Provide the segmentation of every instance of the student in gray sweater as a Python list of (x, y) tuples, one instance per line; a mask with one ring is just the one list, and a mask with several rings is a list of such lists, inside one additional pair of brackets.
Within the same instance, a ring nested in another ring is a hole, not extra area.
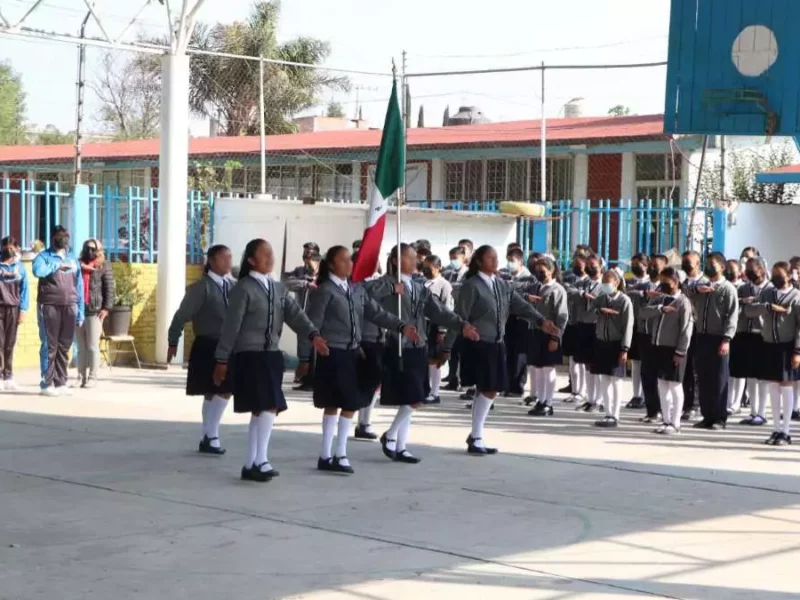
[(657, 377), (663, 424), (654, 433), (669, 435), (680, 432), (684, 400), (684, 383), (694, 323), (694, 312), (690, 301), (682, 291), (679, 273), (671, 267), (665, 267), (660, 274), (660, 289), (662, 295), (652, 298), (648, 304), (641, 309), (641, 317), (649, 322), (650, 342), (649, 350), (653, 356)]
[(606, 416), (594, 424), (599, 427), (614, 428), (618, 426), (621, 406), (621, 383), (626, 373), (626, 366), (633, 337), (634, 321), (634, 313), (631, 299), (621, 291), (624, 282), (616, 270), (610, 270), (603, 273), (601, 289), (592, 304), (592, 309), (597, 313), (597, 324), (595, 330), (594, 356), (590, 366), (591, 373), (596, 377), (597, 393), (606, 408)]
[[(438, 359), (442, 351), (441, 346), (447, 329), (429, 322), (428, 327), (428, 347), (430, 392), (426, 400), (426, 404), (437, 404), (441, 403), (440, 393), (442, 365)], [(454, 309), (453, 287), (442, 275), (442, 266), (441, 259), (433, 254), (425, 259), (423, 267), (423, 274), (426, 280), (424, 286), (450, 310)]]
[(167, 363), (172, 362), (176, 355), (179, 341), (186, 323), (191, 322), (195, 337), (190, 351), (187, 374), (186, 394), (190, 396), (203, 396), (202, 413), (202, 439), (199, 445), (199, 453), (221, 455), (226, 452), (220, 445), (219, 426), (233, 390), (231, 372), (218, 387), (213, 380), (216, 349), (228, 304), (229, 294), (235, 283), (230, 274), (232, 259), (230, 249), (223, 245), (215, 245), (208, 249), (204, 274), (199, 280), (187, 288), (185, 295), (172, 320), (168, 333)]
[[(478, 455), (495, 454), (498, 449), (485, 446), (483, 439), (484, 424), (497, 393), (505, 389), (507, 376), (504, 340), (505, 328), (510, 313), (521, 316), (548, 334), (560, 336), (562, 332), (553, 322), (548, 320), (519, 294), (513, 290), (510, 284), (497, 276), (498, 260), (496, 251), (491, 246), (482, 246), (475, 251), (471, 260), (468, 274), (456, 300), (456, 313), (463, 319), (472, 324), (479, 335), (479, 340), (464, 339), (462, 350), (462, 379), (466, 385), (474, 385), (477, 391), (472, 407), (472, 430), (467, 439), (468, 453)], [(445, 342), (445, 347), (450, 348), (456, 337), (451, 329)]]
[(451, 336), (460, 333), (467, 339), (478, 339), (476, 330), (443, 304), (421, 283), (412, 279), (417, 267), (417, 253), (408, 243), (392, 249), (387, 264), (387, 275), (369, 285), (371, 295), (387, 311), (397, 316), (405, 323), (414, 327), (418, 336), (399, 340), (397, 331), (387, 330), (386, 347), (383, 357), (380, 401), (382, 405), (399, 407), (391, 426), (381, 437), (382, 448), (385, 456), (397, 462), (416, 464), (421, 460), (408, 450), (407, 445), (413, 411), (424, 403), (427, 396), (428, 368), (428, 342), (425, 328), (427, 320), (438, 326), (445, 327)]
[(735, 287), (723, 277), (727, 261), (721, 253), (715, 252), (707, 257), (704, 272), (708, 280), (708, 284), (699, 284), (694, 289), (695, 295), (693, 300), (696, 332), (695, 366), (702, 419), (693, 426), (699, 429), (721, 430), (725, 428), (728, 415), (727, 410), (730, 343), (736, 332), (739, 313), (738, 295)]
[[(407, 326), (396, 316), (387, 312), (371, 297), (363, 284), (352, 284), (349, 280), (354, 266), (350, 252), (345, 246), (333, 246), (327, 252), (320, 265), (317, 289), (311, 293), (306, 313), (327, 343), (330, 353), (317, 359), (313, 395), (314, 406), (324, 409), (322, 428), (322, 446), (317, 468), (322, 471), (352, 474), (353, 469), (347, 456), (347, 442), (354, 413), (363, 408), (368, 399), (362, 392), (359, 364), (365, 357), (361, 348), (364, 323), (369, 321), (382, 328), (403, 334), (413, 340), (419, 337), (413, 326)], [(307, 340), (301, 346), (300, 360), (306, 365), (310, 364), (311, 348)], [(337, 438), (336, 449), (333, 453), (334, 434)]]
[[(745, 313), (750, 317), (763, 319), (761, 333), (763, 342), (759, 364), (760, 379), (767, 384), (771, 403), (774, 429), (766, 444), (779, 446), (791, 444), (790, 424), (794, 400), (794, 382), (800, 380), (800, 291), (792, 286), (790, 278), (791, 268), (788, 262), (777, 262), (772, 269), (771, 287), (764, 287), (757, 300), (745, 305)], [(784, 420), (781, 425), (781, 414)]]
[(241, 474), (242, 480), (266, 482), (278, 475), (268, 461), (268, 446), (276, 415), (287, 408), (282, 386), (284, 363), (279, 343), (285, 321), (299, 336), (308, 338), (319, 356), (328, 355), (328, 347), (316, 328), (283, 284), (270, 278), (274, 265), (274, 255), (271, 245), (262, 238), (249, 241), (245, 249), (239, 273), (240, 277), (230, 294), (228, 307), (215, 353), (214, 383), (219, 386), (226, 379), (229, 360), (235, 363), (233, 378), (234, 412), (239, 413), (251, 413), (246, 458)]

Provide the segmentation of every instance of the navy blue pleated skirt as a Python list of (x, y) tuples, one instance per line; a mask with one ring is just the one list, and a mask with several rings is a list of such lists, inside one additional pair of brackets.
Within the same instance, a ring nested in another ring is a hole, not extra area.
[(590, 365), (595, 355), (594, 348), (596, 340), (595, 332), (596, 330), (596, 324), (586, 323), (578, 323), (575, 327), (575, 346), (573, 356), (576, 363)]
[(381, 374), (381, 390), (380, 403), (384, 406), (401, 406), (423, 403), (427, 396), (428, 378), (428, 365), (427, 348), (404, 348), (401, 362), (398, 356), (397, 347), (393, 344), (387, 344), (383, 354)]
[(685, 356), (679, 365), (675, 365), (675, 347), (661, 346), (651, 346), (651, 351), (656, 368), (657, 374), (657, 379), (665, 381), (676, 382), (683, 382), (686, 372), (688, 357)]
[(577, 332), (576, 325), (568, 324), (563, 333), (561, 343), (563, 356), (573, 357), (575, 354), (577, 342), (576, 338)]
[(358, 366), (361, 359), (361, 353), (360, 349), (349, 350), (330, 348), (329, 356), (317, 356), (315, 375), (313, 383), (313, 398), (314, 406), (321, 409), (334, 408), (349, 411), (357, 411), (366, 406), (359, 382), (359, 370)]
[(527, 365), (539, 368), (558, 366), (563, 363), (563, 352), (560, 342), (557, 349), (553, 352), (548, 348), (552, 337), (542, 331), (537, 329), (532, 331), (529, 336), (529, 344), (527, 354)]
[(475, 342), (464, 338), (461, 351), (461, 377), (463, 386), (474, 387), (480, 392), (505, 392), (508, 386), (508, 373), (506, 363), (506, 352), (504, 344), (481, 341)]
[(589, 364), (591, 373), (597, 375), (604, 375), (618, 377), (622, 378), (626, 376), (626, 365), (619, 362), (619, 358), (622, 351), (622, 345), (620, 341), (609, 342), (595, 339), (593, 348), (594, 350), (594, 356)]
[(633, 334), (630, 348), (628, 354), (628, 358), (633, 361), (641, 361), (641, 351), (640, 336), (638, 331), (638, 327), (634, 324)]
[(371, 403), (375, 393), (380, 388), (382, 379), (383, 357), (385, 346), (383, 342), (362, 342), (361, 347), (361, 356), (357, 366), (360, 392), (362, 397), (361, 401), (364, 407)]
[(237, 353), (234, 357), (234, 413), (257, 413), (276, 410), (280, 413), (288, 408), (282, 388), (284, 369), (284, 362), (283, 353), (279, 351), (248, 351)]
[(186, 394), (190, 396), (204, 396), (218, 394), (231, 394), (233, 390), (234, 376), (233, 372), (235, 368), (232, 361), (229, 360), (227, 376), (220, 386), (213, 385), (213, 373), (217, 362), (215, 356), (217, 340), (209, 337), (200, 336), (194, 339), (190, 351), (187, 373)]
[(800, 380), (800, 370), (791, 369), (791, 362), (794, 352), (794, 344), (791, 342), (774, 344), (765, 342), (762, 346), (759, 363), (759, 379), (764, 381), (773, 382), (796, 381)]
[(759, 378), (759, 366), (761, 362), (761, 356), (764, 344), (761, 334), (745, 333), (737, 333), (731, 341), (730, 346), (729, 369), (731, 378)]

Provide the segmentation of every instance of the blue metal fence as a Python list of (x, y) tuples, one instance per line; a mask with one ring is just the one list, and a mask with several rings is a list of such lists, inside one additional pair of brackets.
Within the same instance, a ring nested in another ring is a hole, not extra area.
[[(158, 189), (91, 185), (89, 199), (89, 235), (100, 240), (109, 259), (148, 263), (158, 262)], [(23, 248), (30, 248), (37, 239), (46, 242), (53, 227), (69, 222), (71, 190), (54, 181), (36, 181), (21, 179), (2, 179), (0, 189), (1, 206), (0, 227), (3, 236), (14, 235)], [(191, 263), (203, 263), (204, 248), (212, 243), (214, 195), (190, 191), (187, 198), (187, 238), (186, 247), (187, 261)]]

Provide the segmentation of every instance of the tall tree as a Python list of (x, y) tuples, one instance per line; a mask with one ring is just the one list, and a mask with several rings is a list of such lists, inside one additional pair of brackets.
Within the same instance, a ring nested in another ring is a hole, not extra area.
[(32, 143), (40, 145), (54, 145), (75, 144), (75, 132), (61, 132), (58, 128), (53, 125), (49, 124), (41, 131), (33, 135), (31, 141)]
[(22, 85), (20, 75), (14, 71), (9, 63), (0, 63), (0, 144), (22, 144), (27, 142), (27, 136), (25, 126), (25, 96)]
[(424, 106), (420, 105), (418, 116), (418, 120), (417, 125), (418, 128), (423, 128), (425, 127)]
[(444, 111), (443, 117), (443, 121), (442, 125), (445, 127), (449, 126), (450, 122), (450, 119), (449, 106), (447, 106)]
[(101, 102), (98, 119), (103, 127), (117, 140), (139, 139), (156, 137), (159, 133), (161, 89), (161, 73), (158, 59), (150, 55), (140, 55), (121, 63), (111, 53), (106, 53), (102, 59), (100, 69), (94, 81), (88, 84)]
[[(221, 116), (221, 129), (228, 135), (244, 135), (257, 133), (259, 128), (259, 64), (253, 61), (204, 55), (194, 55), (191, 62), (190, 105), (192, 112), (202, 117)], [(329, 43), (314, 38), (301, 37), (282, 43), (278, 43), (277, 32), (280, 10), (280, 1), (262, 1), (255, 2), (247, 21), (209, 26), (200, 24), (196, 27), (191, 46), (199, 49), (239, 55), (256, 56), (294, 62), (321, 65), (331, 53)], [(292, 120), (294, 115), (317, 104), (319, 95), (326, 90), (349, 90), (348, 78), (330, 75), (323, 70), (264, 63), (265, 122), (268, 133), (284, 133), (294, 131)]]
[(612, 116), (627, 116), (631, 114), (631, 109), (624, 105), (616, 105), (608, 110), (608, 114)]
[(411, 115), (412, 105), (410, 87), (406, 82), (404, 93), (404, 109), (405, 125), (406, 129), (410, 129), (412, 126), (412, 119)]
[(328, 105), (326, 112), (326, 116), (332, 118), (344, 118), (345, 114), (343, 106), (339, 103), (335, 101), (331, 101)]

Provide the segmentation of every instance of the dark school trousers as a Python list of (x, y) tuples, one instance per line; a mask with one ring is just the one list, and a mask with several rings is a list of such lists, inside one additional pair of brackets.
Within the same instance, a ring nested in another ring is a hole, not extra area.
[(727, 419), (727, 404), (729, 373), (729, 356), (720, 356), (719, 349), (724, 337), (710, 334), (698, 334), (696, 338), (695, 365), (699, 402), (704, 421), (710, 423), (725, 423)]
[(504, 339), (506, 346), (506, 361), (508, 377), (508, 393), (519, 395), (523, 395), (527, 374), (527, 358), (529, 327), (527, 321), (511, 316), (507, 321)]
[(658, 389), (658, 365), (654, 347), (648, 335), (641, 335), (640, 340), (641, 372), (641, 381), (647, 416), (653, 418), (657, 416), (660, 411), (660, 401)]
[(77, 310), (77, 305), (58, 306), (54, 305), (38, 305), (38, 321), (41, 346), (40, 362), (41, 368), (41, 388), (52, 386), (61, 387), (66, 385), (68, 381), (68, 361), (69, 351), (73, 343), (76, 328)]
[(451, 350), (448, 364), (449, 372), (447, 380), (447, 384), (454, 384), (458, 386), (460, 382), (459, 373), (460, 357), (462, 341), (461, 335), (455, 341)]
[(17, 337), (19, 311), (19, 307), (15, 306), (0, 306), (0, 376), (4, 381), (13, 379), (13, 358)]
[(695, 408), (696, 383), (695, 356), (697, 334), (693, 334), (690, 341), (690, 345), (687, 352), (685, 373), (683, 381), (684, 399), (684, 406), (683, 411), (688, 412)]

